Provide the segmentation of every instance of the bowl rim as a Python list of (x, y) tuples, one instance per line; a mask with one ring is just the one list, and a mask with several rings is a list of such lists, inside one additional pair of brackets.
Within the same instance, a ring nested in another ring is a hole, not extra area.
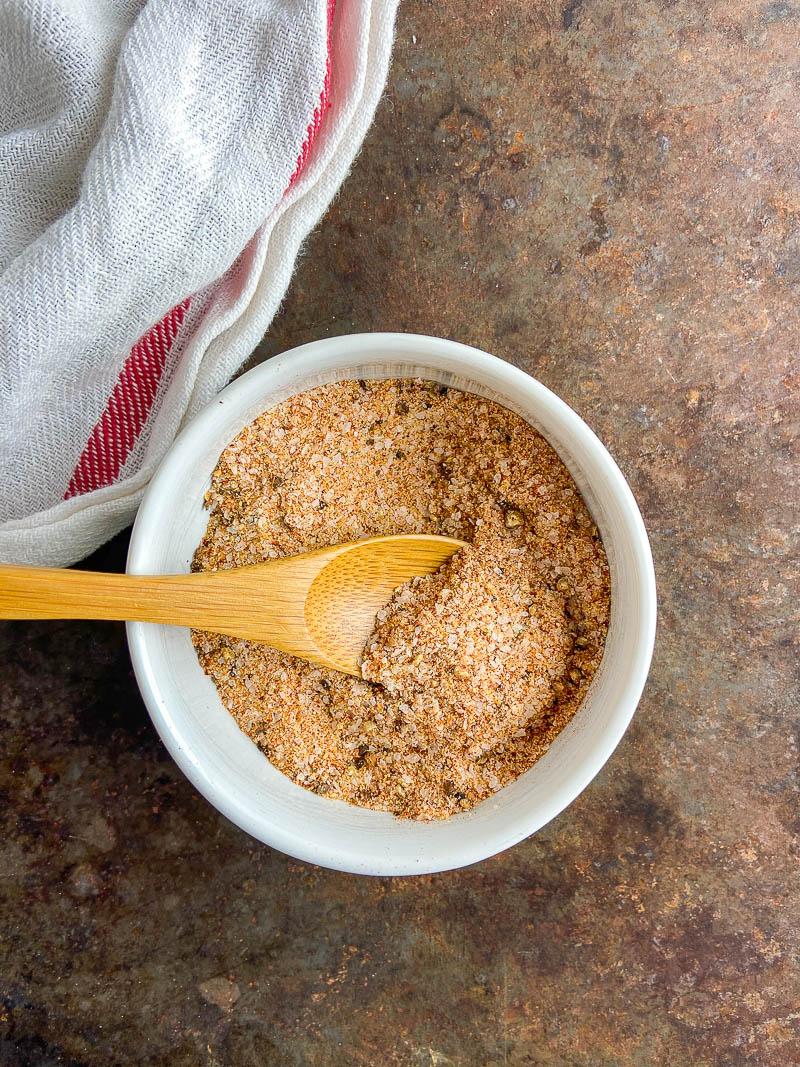
[(251, 400), (255, 392), (269, 396), (269, 380), (282, 372), (289, 361), (298, 377), (314, 371), (320, 358), (346, 350), (356, 361), (360, 354), (377, 361), (414, 350), (422, 359), (435, 354), (458, 363), (459, 370), (480, 380), (489, 370), (509, 388), (529, 395), (587, 447), (602, 466), (610, 489), (622, 512), (633, 553), (638, 605), (642, 624), (634, 635), (633, 666), (602, 734), (602, 742), (582, 758), (575, 774), (543, 805), (516, 819), (503, 833), (490, 834), (459, 849), (455, 863), (451, 855), (443, 865), (428, 864), (412, 868), (385, 855), (366, 865), (362, 852), (350, 854), (283, 830), (277, 823), (260, 819), (238, 790), (216, 779), (196, 758), (161, 697), (158, 682), (148, 651), (148, 624), (126, 623), (129, 648), (135, 676), (152, 721), (167, 750), (197, 790), (221, 813), (252, 836), (298, 859), (345, 871), (381, 875), (404, 875), (453, 869), (486, 859), (538, 831), (572, 802), (594, 778), (617, 747), (634, 714), (648, 675), (655, 641), (657, 604), (654, 566), (646, 529), (631, 489), (610, 453), (582, 418), (560, 398), (529, 373), (482, 350), (450, 340), (418, 334), (377, 332), (340, 335), (317, 340), (288, 350), (256, 366), (222, 389), (185, 427), (170, 446), (145, 491), (132, 530), (126, 566), (127, 573), (147, 573), (149, 535), (159, 524), (162, 484), (168, 485), (175, 457), (205, 443), (217, 423), (219, 403), (229, 400), (234, 408)]

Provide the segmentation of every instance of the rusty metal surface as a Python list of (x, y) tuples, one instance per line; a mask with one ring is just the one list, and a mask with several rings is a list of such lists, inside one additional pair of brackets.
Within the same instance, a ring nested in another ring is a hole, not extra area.
[[(408, 1), (401, 12), (391, 84), (365, 148), (337, 201), (308, 245), (283, 311), (254, 360), (326, 334), (385, 328), (429, 332), (477, 344), (531, 371), (574, 406), (606, 442), (631, 482), (651, 533), (660, 586), (660, 631), (651, 678), (633, 727), (597, 781), (545, 830), (507, 853), (463, 871), (414, 879), (366, 880), (305, 866), (250, 840), (194, 793), (157, 740), (134, 687), (121, 627), (97, 624), (10, 624), (0, 630), (2, 858), (0, 879), (0, 1063), (15, 1065), (407, 1065), (411, 1067), (791, 1065), (800, 1061), (798, 690), (798, 282), (800, 278), (799, 7), (787, 2), (725, 4), (495, 1), (492, 5)], [(88, 562), (95, 567), (123, 566), (123, 537)]]

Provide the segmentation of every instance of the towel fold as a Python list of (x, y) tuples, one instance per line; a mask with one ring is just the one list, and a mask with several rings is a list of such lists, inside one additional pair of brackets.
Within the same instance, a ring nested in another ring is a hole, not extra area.
[(82, 558), (131, 521), (149, 478), (183, 423), (212, 398), (262, 338), (284, 295), (301, 242), (323, 214), (361, 145), (386, 79), (397, 0), (0, 0), (0, 561), (62, 566)]

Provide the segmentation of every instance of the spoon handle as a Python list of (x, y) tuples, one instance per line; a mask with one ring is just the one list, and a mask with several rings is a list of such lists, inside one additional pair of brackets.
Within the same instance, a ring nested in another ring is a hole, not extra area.
[(188, 574), (143, 576), (64, 569), (0, 565), (0, 619), (81, 619), (138, 621), (187, 626), (260, 641), (303, 654), (309, 641), (304, 620), (305, 595), (309, 584), (322, 564), (309, 556), (302, 566), (293, 559), (281, 559), (245, 568)]
[(0, 565), (0, 619), (81, 619), (177, 622), (176, 614), (183, 614), (182, 605), (186, 592), (192, 596), (195, 620), (200, 613), (202, 600), (198, 604), (199, 584), (195, 579), (189, 589), (185, 583), (202, 575), (144, 576), (25, 566)]

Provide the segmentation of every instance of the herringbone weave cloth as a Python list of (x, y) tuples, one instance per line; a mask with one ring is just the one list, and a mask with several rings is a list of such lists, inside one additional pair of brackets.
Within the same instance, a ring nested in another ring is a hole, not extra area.
[(131, 520), (149, 478), (182, 424), (214, 396), (262, 337), (286, 290), (300, 244), (325, 211), (361, 144), (386, 79), (397, 0), (0, 0), (0, 561), (64, 565), (83, 557)]

